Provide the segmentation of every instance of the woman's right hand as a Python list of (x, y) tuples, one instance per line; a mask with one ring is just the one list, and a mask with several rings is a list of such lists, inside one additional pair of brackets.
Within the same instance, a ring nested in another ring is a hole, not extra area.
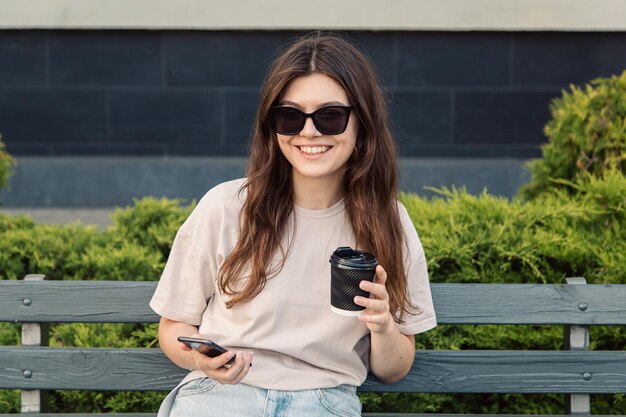
[[(195, 369), (201, 370), (210, 378), (222, 384), (238, 384), (247, 374), (250, 368), (253, 356), (253, 352), (246, 352), (248, 353), (238, 352), (235, 356), (235, 352), (230, 351), (226, 352), (219, 356), (212, 358), (194, 350), (183, 343), (180, 343), (180, 349), (191, 354), (195, 365)], [(227, 368), (223, 366), (236, 356), (235, 361)], [(191, 337), (202, 338), (203, 336), (196, 333)]]

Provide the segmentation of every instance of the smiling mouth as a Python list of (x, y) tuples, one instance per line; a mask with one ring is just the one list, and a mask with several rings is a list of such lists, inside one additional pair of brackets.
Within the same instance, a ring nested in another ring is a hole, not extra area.
[(324, 153), (331, 149), (331, 146), (313, 146), (315, 147), (307, 146), (298, 146), (298, 147), (302, 153), (309, 155), (316, 155)]

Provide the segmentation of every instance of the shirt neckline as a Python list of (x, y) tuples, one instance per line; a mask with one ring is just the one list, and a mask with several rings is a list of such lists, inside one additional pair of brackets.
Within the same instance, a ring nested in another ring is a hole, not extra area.
[(308, 209), (298, 206), (294, 204), (294, 209), (297, 216), (305, 217), (310, 218), (325, 218), (334, 216), (344, 211), (344, 200), (342, 199), (330, 207), (323, 209)]

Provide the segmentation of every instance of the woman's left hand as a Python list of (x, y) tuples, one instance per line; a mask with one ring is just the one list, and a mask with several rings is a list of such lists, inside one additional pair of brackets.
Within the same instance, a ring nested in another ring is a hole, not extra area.
[(360, 288), (371, 293), (369, 298), (358, 296), (354, 298), (355, 303), (366, 308), (360, 315), (359, 320), (364, 321), (372, 333), (391, 333), (395, 327), (395, 323), (390, 313), (389, 296), (385, 286), (387, 278), (387, 274), (382, 266), (378, 265), (375, 272), (376, 274), (373, 282), (365, 281), (361, 281)]

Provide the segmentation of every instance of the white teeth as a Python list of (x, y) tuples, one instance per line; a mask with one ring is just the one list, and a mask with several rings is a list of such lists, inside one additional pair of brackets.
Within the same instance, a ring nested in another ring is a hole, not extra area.
[(325, 146), (309, 147), (302, 146), (301, 145), (300, 150), (304, 153), (311, 155), (323, 153), (330, 149), (330, 147), (329, 146)]

